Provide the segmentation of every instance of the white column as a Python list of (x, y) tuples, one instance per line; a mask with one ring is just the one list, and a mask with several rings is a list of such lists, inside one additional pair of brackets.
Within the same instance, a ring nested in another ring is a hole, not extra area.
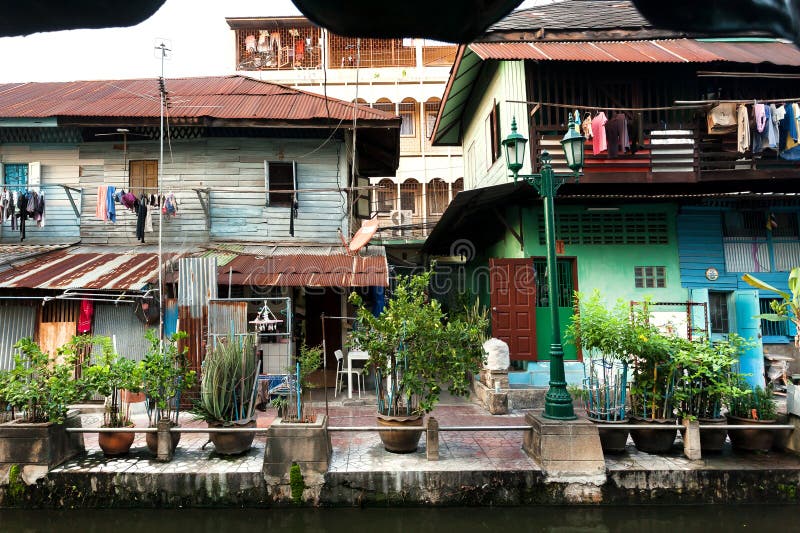
[(427, 197), (426, 193), (427, 185), (425, 181), (422, 181), (422, 217), (423, 231), (423, 235), (427, 235), (427, 227), (425, 226), (427, 219)]

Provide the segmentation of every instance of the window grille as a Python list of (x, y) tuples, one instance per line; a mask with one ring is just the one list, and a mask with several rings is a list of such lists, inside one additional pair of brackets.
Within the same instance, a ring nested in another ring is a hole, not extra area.
[(728, 293), (718, 292), (709, 292), (709, 312), (711, 328), (712, 333), (724, 334), (729, 332)]
[(376, 210), (383, 213), (388, 212), (394, 209), (394, 199), (396, 195), (396, 188), (394, 183), (390, 180), (385, 179), (380, 181), (378, 185), (379, 187), (376, 192), (377, 196), (377, 203)]
[(340, 36), (329, 33), (330, 68), (354, 68), (359, 67), (364, 68), (387, 67), (415, 67), (416, 57), (415, 47), (412, 42), (410, 46), (404, 45), (403, 39), (383, 39), (361, 38), (359, 43), (358, 38)]
[(236, 29), (237, 65), (237, 70), (283, 70), (321, 68), (322, 48), (322, 30), (309, 24), (304, 26), (293, 24), (285, 26), (274, 26), (268, 29)]
[[(790, 336), (788, 321), (781, 321), (779, 322), (762, 319), (761, 322), (762, 337), (777, 336)], [(771, 307), (771, 302), (775, 299), (771, 298), (759, 298), (759, 314), (771, 314), (775, 312)]]
[(723, 241), (725, 254), (726, 270), (730, 272), (756, 272), (789, 271), (800, 262), (800, 231), (796, 212), (785, 212), (771, 213), (763, 211), (725, 211), (723, 215)]
[(401, 136), (415, 136), (415, 127), (416, 103), (412, 102), (404, 102), (399, 104), (399, 114), (401, 119), (400, 132)]
[(425, 102), (424, 107), (426, 130), (426, 137), (429, 138), (432, 136), (433, 130), (440, 105), (440, 101), (436, 100), (437, 101), (431, 101)]
[[(558, 278), (558, 307), (572, 307), (572, 301), (574, 289), (572, 265), (571, 261), (565, 260), (557, 260)], [(534, 269), (536, 273), (536, 307), (549, 307), (549, 284), (546, 260), (534, 260)]]
[[(666, 213), (556, 213), (556, 240), (562, 240), (566, 244), (578, 245), (605, 244), (636, 245), (663, 245), (669, 243), (669, 232)], [(540, 244), (545, 244), (544, 218), (541, 213), (538, 218), (539, 222), (539, 238)]]
[(410, 210), (415, 214), (418, 212), (417, 201), (420, 196), (420, 183), (413, 179), (410, 179), (401, 184), (400, 189), (400, 198), (401, 210)]
[(427, 206), (428, 214), (431, 215), (441, 215), (447, 207), (448, 201), (448, 184), (439, 178), (433, 180), (426, 185)]

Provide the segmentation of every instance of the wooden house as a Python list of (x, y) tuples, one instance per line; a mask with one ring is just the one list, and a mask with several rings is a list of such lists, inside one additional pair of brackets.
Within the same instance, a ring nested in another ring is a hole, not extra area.
[[(400, 119), (392, 114), (241, 75), (220, 77), (0, 84), (0, 190), (12, 195), (45, 196), (43, 221), (33, 211), (21, 218), (19, 209), (0, 222), (0, 367), (9, 365), (10, 347), (22, 334), (41, 337), (43, 324), (54, 322), (72, 324), (63, 330), (74, 333), (84, 301), (96, 301), (93, 333), (115, 332), (130, 355), (140, 357), (142, 325), (130, 310), (147, 297), (165, 306), (180, 295), (178, 264), (185, 258), (208, 258), (218, 269), (208, 279), (212, 293), (224, 297), (279, 296), (293, 299), (296, 329), (290, 335), (313, 345), (321, 343), (319, 313), (339, 314), (350, 287), (382, 287), (388, 284), (388, 265), (380, 246), (352, 255), (343, 245), (370, 212), (358, 210), (357, 196), (373, 175), (392, 175), (398, 164)], [(109, 198), (122, 190), (138, 203), (129, 210), (125, 196)], [(116, 302), (135, 304), (118, 312)], [(328, 342), (342, 343), (334, 331)], [(27, 217), (24, 237), (18, 225)], [(150, 215), (137, 210), (144, 203)]]
[[(492, 310), (493, 334), (510, 342), (517, 380), (545, 385), (549, 324), (542, 208), (533, 187), (512, 180), (500, 146), (515, 118), (520, 133), (530, 140), (522, 175), (540, 171), (539, 156), (547, 149), (557, 172), (568, 171), (559, 142), (575, 109), (602, 136), (615, 134), (602, 124), (622, 115), (626, 123), (614, 142), (586, 139), (586, 162), (578, 184), (571, 180), (559, 189), (555, 216), (562, 323), (572, 315), (572, 292), (598, 289), (610, 300), (642, 301), (646, 296), (659, 304), (653, 311), (679, 321), (686, 334), (710, 333), (712, 337), (737, 332), (757, 342), (741, 365), (755, 383), (762, 382), (762, 353), (784, 352), (794, 331), (752, 318), (769, 305), (769, 295), (755, 291), (740, 280), (748, 272), (786, 289), (788, 269), (800, 264), (800, 203), (797, 199), (800, 168), (785, 143), (769, 149), (752, 141), (761, 136), (752, 123), (754, 104), (792, 105), (800, 99), (800, 51), (792, 44), (765, 34), (712, 35), (679, 33), (653, 27), (625, 0), (563, 0), (544, 6), (514, 12), (473, 43), (459, 48), (434, 129), (433, 144), (462, 146), (465, 160), (465, 191), (454, 199), (424, 246), (430, 254), (469, 260), (459, 268), (467, 286)], [(745, 105), (744, 127), (719, 128), (709, 117), (722, 104), (736, 112)], [(535, 286), (511, 287), (509, 296), (502, 282), (513, 271), (531, 272), (536, 275), (522, 277)], [(567, 375), (573, 383), (582, 377), (582, 366), (568, 364)], [(567, 359), (578, 360), (582, 355), (566, 342)], [(752, 139), (739, 146), (739, 131), (748, 130)]]

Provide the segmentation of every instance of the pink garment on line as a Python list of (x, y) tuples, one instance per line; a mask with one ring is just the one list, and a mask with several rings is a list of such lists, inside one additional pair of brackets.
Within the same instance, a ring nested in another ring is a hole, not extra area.
[(107, 213), (107, 186), (99, 186), (98, 188), (96, 210), (96, 218), (105, 222), (108, 218)]
[(93, 314), (93, 301), (89, 300), (81, 300), (79, 317), (77, 327), (77, 333), (82, 334), (86, 333), (91, 330), (91, 326)]
[(766, 117), (765, 108), (764, 104), (754, 104), (754, 115), (756, 126), (758, 133), (763, 132), (766, 124)]
[(605, 126), (608, 120), (604, 112), (600, 112), (592, 119), (591, 126), (593, 137), (592, 147), (594, 156), (604, 151), (607, 150), (607, 140)]

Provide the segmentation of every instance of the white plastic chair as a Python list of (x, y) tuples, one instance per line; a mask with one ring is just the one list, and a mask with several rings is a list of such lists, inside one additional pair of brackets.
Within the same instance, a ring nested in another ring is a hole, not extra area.
[[(348, 373), (348, 369), (344, 365), (344, 355), (342, 350), (338, 349), (334, 352), (337, 362), (337, 372), (335, 393), (334, 397), (336, 397), (341, 389), (341, 385), (343, 384)], [(360, 399), (362, 396), (362, 386), (364, 383), (364, 372), (365, 368), (353, 368), (352, 373), (356, 375), (357, 379), (358, 393)]]

